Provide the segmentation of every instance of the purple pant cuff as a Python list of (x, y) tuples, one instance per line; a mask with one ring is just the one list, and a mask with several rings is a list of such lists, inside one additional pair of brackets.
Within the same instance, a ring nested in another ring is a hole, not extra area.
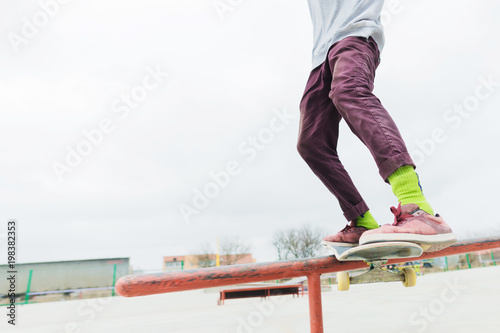
[(402, 166), (409, 165), (416, 167), (409, 153), (404, 152), (390, 158), (383, 163), (379, 168), (379, 172), (384, 181), (388, 182), (387, 180), (390, 175)]
[(362, 202), (358, 204), (349, 210), (345, 212), (344, 211), (344, 215), (347, 220), (347, 221), (351, 221), (364, 214), (368, 211), (369, 211), (369, 207), (363, 200)]

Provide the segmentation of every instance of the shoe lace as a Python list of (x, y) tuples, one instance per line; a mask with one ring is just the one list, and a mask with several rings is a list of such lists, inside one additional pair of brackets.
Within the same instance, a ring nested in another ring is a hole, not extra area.
[(350, 226), (348, 223), (345, 228), (341, 230), (341, 233), (349, 232), (350, 230), (355, 228), (354, 226)]
[(396, 207), (392, 207), (390, 208), (391, 212), (395, 215), (395, 217), (393, 225), (396, 226), (397, 226), (403, 222), (407, 220), (406, 219), (411, 217), (414, 215), (407, 214), (403, 214), (402, 211), (401, 206), (401, 202), (399, 202), (399, 204), (397, 208)]

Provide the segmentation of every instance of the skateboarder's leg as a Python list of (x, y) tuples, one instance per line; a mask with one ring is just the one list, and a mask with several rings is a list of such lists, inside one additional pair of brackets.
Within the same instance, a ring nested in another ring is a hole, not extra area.
[(355, 135), (368, 147), (378, 167), (381, 176), (385, 180), (395, 171), (399, 168), (406, 165), (415, 166), (400, 133), (392, 118), (383, 106), (380, 101), (373, 93), (375, 74), (376, 69), (379, 63), (379, 52), (376, 43), (371, 39), (356, 37), (349, 37), (335, 44), (329, 54), (329, 65), (333, 75), (331, 86), (330, 96), (339, 112)]
[(406, 204), (412, 203), (418, 205), (428, 213), (433, 214), (432, 209), (425, 198), (421, 190), (417, 175), (414, 170), (414, 164), (398, 129), (392, 118), (373, 93), (375, 74), (376, 69), (379, 63), (379, 53), (377, 45), (373, 39), (352, 37), (335, 44), (329, 54), (329, 62), (333, 75), (330, 96), (334, 102), (336, 107), (351, 129), (369, 149), (379, 169), (380, 174), (384, 180), (390, 183), (399, 202)]
[(393, 225), (385, 225), (380, 228), (363, 233), (360, 239), (360, 244), (374, 242), (402, 240), (416, 242), (426, 246), (426, 251), (435, 251), (452, 244), (456, 239), (451, 229), (440, 216), (432, 216), (432, 209), (425, 199), (421, 190), (417, 176), (414, 170), (414, 164), (408, 152), (405, 144), (394, 122), (377, 97), (372, 93), (375, 73), (379, 60), (379, 54), (376, 43), (371, 39), (353, 37), (347, 38), (333, 46), (329, 54), (329, 65), (333, 74), (330, 96), (334, 103), (336, 108), (352, 130), (368, 148), (375, 160), (382, 178), (390, 183), (400, 203), (399, 207), (391, 209), (396, 217)]
[(338, 200), (345, 216), (348, 221), (358, 220), (359, 224), (367, 229), (379, 227), (369, 212), (369, 208), (359, 193), (341, 162), (337, 153), (337, 146), (339, 130), (340, 115), (329, 96), (331, 80), (331, 71), (326, 63), (312, 71), (305, 90), (300, 106), (301, 114), (298, 145), (298, 151), (313, 171)]

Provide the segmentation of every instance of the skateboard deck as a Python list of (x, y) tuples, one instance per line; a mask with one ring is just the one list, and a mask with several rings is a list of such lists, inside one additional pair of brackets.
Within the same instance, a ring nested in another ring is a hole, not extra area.
[(330, 251), (333, 252), (338, 261), (364, 261), (370, 265), (369, 271), (359, 275), (354, 276), (350, 276), (348, 272), (337, 272), (337, 283), (339, 291), (348, 291), (351, 284), (355, 284), (381, 282), (401, 281), (405, 287), (413, 287), (416, 283), (416, 274), (413, 268), (407, 267), (403, 268), (401, 272), (397, 273), (387, 271), (382, 267), (389, 259), (418, 257), (422, 255), (423, 249), (418, 244), (407, 242), (386, 242), (374, 243), (353, 247), (337, 247), (329, 245), (326, 241), (321, 243)]
[(327, 249), (333, 252), (336, 258), (340, 261), (364, 261), (368, 262), (380, 260), (384, 260), (400, 258), (405, 258), (418, 257), (422, 255), (423, 251), (422, 247), (417, 244), (408, 242), (388, 242), (372, 243), (354, 247), (337, 247), (329, 245), (325, 242), (321, 243), (328, 248)]

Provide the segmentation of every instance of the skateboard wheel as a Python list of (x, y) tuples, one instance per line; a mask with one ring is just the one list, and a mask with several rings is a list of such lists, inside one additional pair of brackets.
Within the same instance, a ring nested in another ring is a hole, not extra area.
[(349, 290), (350, 282), (350, 280), (348, 272), (337, 272), (337, 280), (338, 290), (341, 291), (345, 291)]
[(404, 267), (406, 268), (403, 268), (402, 273), (404, 274), (404, 278), (403, 285), (406, 287), (413, 287), (416, 285), (416, 281), (417, 277), (415, 272), (413, 268), (408, 267)]

